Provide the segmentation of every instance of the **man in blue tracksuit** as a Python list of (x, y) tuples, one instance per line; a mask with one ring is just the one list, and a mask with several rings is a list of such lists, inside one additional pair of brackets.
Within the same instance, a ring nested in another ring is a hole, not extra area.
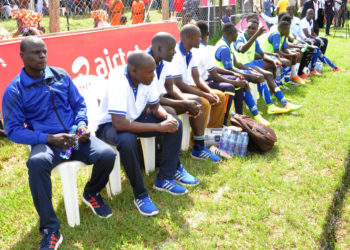
[(43, 235), (39, 249), (46, 249), (52, 248), (57, 249), (63, 238), (59, 231), (60, 225), (52, 204), (52, 186), (50, 177), (52, 169), (64, 160), (60, 157), (60, 152), (75, 145), (75, 135), (68, 133), (73, 125), (77, 126), (78, 141), (79, 147), (72, 152), (71, 159), (81, 161), (87, 164), (94, 164), (91, 177), (84, 190), (83, 201), (100, 217), (106, 218), (112, 215), (112, 212), (99, 193), (104, 188), (108, 181), (109, 175), (113, 168), (115, 159), (115, 154), (111, 148), (103, 142), (95, 137), (91, 136), (87, 126), (86, 106), (83, 98), (79, 93), (68, 74), (62, 69), (46, 66), (47, 52), (45, 43), (37, 37), (28, 37), (23, 39), (20, 45), (20, 55), (24, 65), (23, 69), (8, 86), (5, 91), (2, 104), (3, 110), (4, 126), (9, 139), (17, 143), (31, 145), (31, 152), (27, 163), (30, 187), (35, 207), (40, 217), (40, 231)]

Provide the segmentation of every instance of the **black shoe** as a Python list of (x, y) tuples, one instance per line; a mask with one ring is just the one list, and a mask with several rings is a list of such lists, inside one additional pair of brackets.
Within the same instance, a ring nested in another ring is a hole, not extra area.
[(44, 229), (42, 239), (39, 246), (39, 250), (47, 250), (52, 249), (56, 250), (62, 242), (63, 241), (63, 237), (59, 232), (59, 231), (54, 232), (50, 232), (46, 229)]
[(92, 194), (88, 192), (84, 192), (83, 196), (82, 197), (83, 202), (89, 206), (96, 215), (102, 218), (107, 218), (111, 216), (112, 216), (112, 212), (108, 205), (105, 203), (102, 197), (99, 193), (95, 194)]

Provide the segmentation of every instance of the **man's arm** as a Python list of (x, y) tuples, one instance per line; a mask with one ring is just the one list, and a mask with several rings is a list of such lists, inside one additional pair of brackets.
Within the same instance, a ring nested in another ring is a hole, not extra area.
[(237, 48), (239, 52), (244, 53), (249, 50), (253, 43), (255, 43), (256, 39), (260, 36), (266, 31), (264, 27), (265, 26), (261, 26), (255, 33), (248, 41), (247, 43), (239, 44), (237, 44)]
[(219, 75), (216, 69), (213, 70), (209, 72), (209, 73), (212, 80), (216, 82), (224, 82), (229, 83), (235, 86), (235, 87), (239, 87), (244, 88), (248, 83), (240, 78), (234, 79), (236, 80), (231, 80), (227, 78), (223, 77)]

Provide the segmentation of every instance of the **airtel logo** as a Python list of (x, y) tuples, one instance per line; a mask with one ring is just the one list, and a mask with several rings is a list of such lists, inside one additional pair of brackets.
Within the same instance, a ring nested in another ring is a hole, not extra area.
[(7, 65), (3, 59), (1, 57), (0, 59), (0, 65), (5, 68)]

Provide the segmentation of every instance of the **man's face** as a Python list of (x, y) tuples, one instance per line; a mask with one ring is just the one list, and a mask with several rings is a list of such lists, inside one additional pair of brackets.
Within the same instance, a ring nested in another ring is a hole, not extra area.
[(311, 10), (308, 10), (306, 15), (308, 20), (310, 20), (314, 18), (314, 14), (313, 10), (309, 9)]
[(256, 32), (258, 28), (258, 25), (255, 23), (249, 22), (251, 23), (248, 23), (246, 30), (247, 34), (249, 38), (253, 36)]
[(284, 28), (281, 30), (281, 35), (284, 36), (289, 36), (290, 28), (288, 27)]
[(238, 35), (237, 30), (233, 30), (231, 33), (231, 36), (234, 43), (237, 39)]
[(226, 11), (225, 11), (228, 16), (231, 16), (232, 14), (232, 9), (226, 9)]
[(287, 9), (287, 13), (292, 17), (294, 16), (294, 7), (288, 7)]
[(46, 66), (47, 56), (47, 49), (45, 43), (42, 41), (36, 41), (38, 42), (28, 44), (24, 51), (20, 51), (20, 55), (25, 67), (30, 69), (34, 71), (41, 71), (45, 70)]
[(145, 64), (145, 65), (141, 67), (135, 68), (135, 70), (138, 80), (139, 81), (144, 84), (146, 85), (150, 85), (152, 83), (154, 76), (154, 71), (156, 66), (155, 63), (148, 63), (150, 64)]
[(192, 39), (192, 47), (197, 48), (199, 48), (200, 43), (201, 39), (201, 33), (199, 32), (195, 32), (197, 33), (193, 34)]
[(176, 52), (175, 51), (176, 41), (169, 43), (162, 46), (160, 46), (160, 57), (164, 60), (168, 62), (171, 62)]

